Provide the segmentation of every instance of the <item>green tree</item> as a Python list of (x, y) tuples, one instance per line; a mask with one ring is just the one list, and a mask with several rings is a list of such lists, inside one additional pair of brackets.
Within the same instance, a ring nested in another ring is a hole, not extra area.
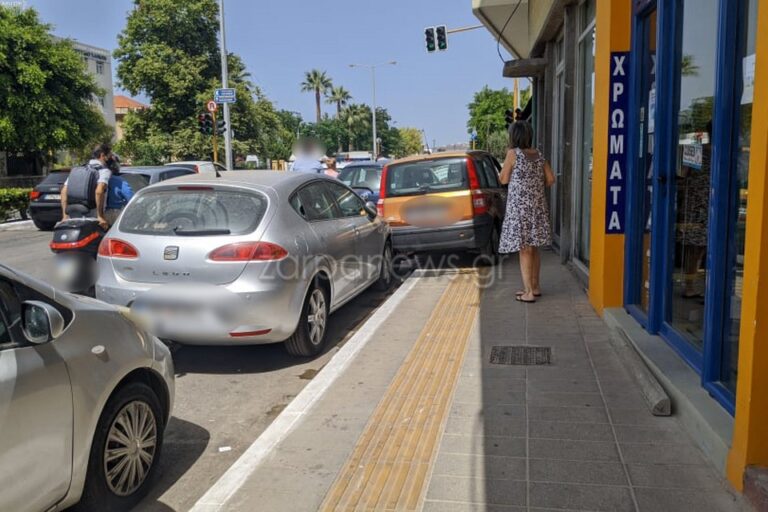
[(420, 129), (408, 127), (399, 128), (402, 144), (400, 152), (396, 155), (398, 158), (422, 153), (423, 147), (423, 135)]
[(352, 152), (355, 148), (365, 147), (362, 145), (366, 142), (365, 138), (367, 134), (367, 138), (368, 145), (372, 146), (370, 139), (371, 135), (367, 132), (370, 130), (372, 117), (370, 107), (360, 104), (350, 104), (344, 111), (343, 121), (347, 130), (348, 140), (348, 150)]
[(322, 119), (321, 104), (321, 98), (332, 86), (332, 80), (327, 76), (326, 72), (315, 69), (305, 73), (305, 78), (301, 85), (301, 92), (314, 92), (315, 96), (316, 110), (316, 121), (319, 125)]
[(506, 130), (505, 111), (513, 106), (513, 96), (507, 88), (496, 90), (490, 89), (487, 85), (480, 91), (475, 94), (473, 100), (468, 106), (469, 112), (469, 119), (467, 125), (469, 132), (476, 129), (478, 136), (478, 146), (487, 150), (490, 136), (495, 132)]
[(40, 159), (58, 149), (78, 149), (98, 139), (102, 142), (110, 133), (94, 103), (95, 96), (102, 93), (85, 69), (81, 58), (73, 48), (71, 42), (50, 37), (50, 26), (40, 22), (35, 10), (0, 5), (0, 106), (0, 151), (33, 153)]
[(329, 104), (335, 104), (337, 108), (337, 118), (341, 118), (342, 109), (351, 101), (352, 97), (349, 91), (348, 91), (342, 86), (333, 86), (328, 93), (326, 101)]
[(151, 119), (159, 127), (168, 132), (175, 130), (177, 126), (195, 115), (199, 107), (196, 98), (198, 94), (210, 87), (211, 81), (220, 74), (220, 61), (217, 41), (218, 21), (218, 8), (215, 0), (134, 0), (134, 8), (127, 17), (127, 25), (118, 37), (118, 47), (114, 53), (117, 64), (118, 84), (132, 95), (145, 94), (152, 99)]
[(506, 130), (493, 132), (489, 137), (487, 145), (487, 149), (495, 158), (501, 162), (503, 162), (507, 153), (509, 145), (509, 137)]

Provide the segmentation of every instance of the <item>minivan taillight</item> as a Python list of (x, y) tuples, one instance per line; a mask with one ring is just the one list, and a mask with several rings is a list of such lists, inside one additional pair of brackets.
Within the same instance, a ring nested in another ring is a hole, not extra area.
[(470, 184), (473, 214), (476, 217), (487, 213), (488, 209), (487, 198), (481, 187), (474, 160), (470, 156), (467, 159), (467, 170)]
[(103, 238), (98, 248), (98, 255), (104, 257), (130, 259), (134, 259), (138, 258), (139, 254), (136, 248), (129, 243), (119, 239), (113, 238)]
[(383, 199), (380, 198), (377, 202), (377, 213), (379, 217), (383, 217), (384, 215), (384, 203)]
[(386, 197), (387, 178), (389, 166), (384, 166), (382, 171), (380, 185), (379, 190), (379, 197), (382, 199)]
[(276, 244), (265, 242), (239, 242), (225, 245), (214, 250), (207, 256), (210, 261), (225, 262), (264, 261), (273, 261), (280, 260), (288, 256), (288, 252), (282, 247)]
[(34, 200), (39, 198), (41, 194), (39, 191), (35, 190), (31, 190), (29, 193), (29, 198), (30, 200)]

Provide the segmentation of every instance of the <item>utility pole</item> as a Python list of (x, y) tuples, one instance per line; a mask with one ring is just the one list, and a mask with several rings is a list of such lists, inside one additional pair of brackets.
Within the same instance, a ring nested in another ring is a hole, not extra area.
[(372, 145), (373, 147), (372, 158), (375, 162), (378, 156), (377, 151), (377, 139), (376, 116), (376, 79), (375, 68), (385, 65), (397, 65), (396, 60), (384, 63), (371, 65), (362, 64), (350, 64), (350, 68), (366, 67), (371, 69), (372, 75), (372, 117)]
[[(228, 70), (225, 29), (224, 0), (219, 0), (220, 32), (220, 50), (221, 54), (222, 84), (222, 88), (228, 88)], [(223, 109), (224, 119), (227, 129), (224, 135), (225, 141), (225, 165), (228, 171), (233, 168), (232, 161), (232, 143), (231, 139), (232, 127), (230, 120), (230, 107), (229, 103), (223, 103)]]

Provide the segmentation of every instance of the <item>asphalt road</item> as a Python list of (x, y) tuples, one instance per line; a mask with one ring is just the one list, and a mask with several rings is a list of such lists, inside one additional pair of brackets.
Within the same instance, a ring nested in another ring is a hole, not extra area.
[[(166, 435), (158, 478), (148, 497), (137, 509), (143, 511), (187, 511), (319, 371), (362, 322), (386, 299), (387, 294), (368, 290), (331, 316), (329, 323), (329, 348), (323, 355), (311, 360), (293, 358), (286, 353), (281, 345), (230, 347), (175, 347), (174, 358), (176, 369), (176, 402)], [(48, 248), (51, 234), (28, 227), (18, 230), (0, 231), (0, 262), (50, 282), (53, 273), (53, 258)]]

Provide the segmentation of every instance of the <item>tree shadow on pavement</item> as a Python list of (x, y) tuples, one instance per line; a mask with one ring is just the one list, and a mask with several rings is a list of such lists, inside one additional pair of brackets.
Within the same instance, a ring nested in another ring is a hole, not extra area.
[(135, 507), (134, 511), (164, 512), (175, 510), (158, 500), (162, 495), (179, 481), (204, 453), (208, 445), (210, 438), (209, 432), (198, 425), (175, 417), (171, 417), (166, 431), (162, 449), (160, 464), (150, 491), (147, 497)]

